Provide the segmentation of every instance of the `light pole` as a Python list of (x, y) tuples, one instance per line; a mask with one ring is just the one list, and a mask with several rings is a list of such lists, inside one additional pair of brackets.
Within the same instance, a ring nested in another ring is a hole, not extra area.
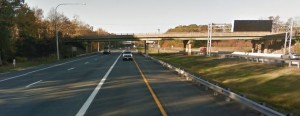
[(62, 3), (58, 5), (57, 5), (55, 9), (55, 30), (56, 40), (57, 54), (57, 60), (60, 60), (59, 51), (59, 45), (58, 34), (58, 30), (57, 25), (58, 21), (57, 10), (59, 6), (66, 5), (87, 5), (84, 3)]
[[(159, 39), (157, 42), (158, 54), (160, 53), (160, 48)], [(158, 34), (160, 34), (160, 29), (158, 29)]]

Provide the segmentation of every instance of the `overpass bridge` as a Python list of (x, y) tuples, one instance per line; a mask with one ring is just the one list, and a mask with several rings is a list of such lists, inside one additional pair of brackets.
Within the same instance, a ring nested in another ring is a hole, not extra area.
[[(259, 53), (268, 51), (269, 47), (272, 43), (272, 41), (277, 40), (282, 40), (286, 39), (286, 33), (261, 32), (215, 32), (211, 33), (211, 37), (210, 41), (208, 41), (210, 37), (209, 38), (209, 33), (199, 33), (193, 32), (195, 33), (166, 33), (158, 34), (160, 33), (148, 34), (118, 34), (102, 35), (96, 36), (98, 35), (90, 36), (83, 36), (79, 37), (76, 39), (72, 39), (64, 40), (64, 42), (92, 42), (119, 41), (145, 41), (145, 48), (148, 48), (147, 40), (183, 40), (183, 50), (189, 54), (191, 54), (191, 42), (194, 40), (204, 40), (209, 42), (207, 43), (211, 45), (211, 41), (214, 40), (251, 40), (252, 46), (252, 52), (257, 52)], [(294, 37), (291, 39), (295, 39), (296, 37), (300, 37), (300, 33), (294, 33), (292, 37)], [(145, 49), (145, 53), (147, 54), (147, 49)], [(210, 51), (210, 47), (208, 47), (209, 49)], [(286, 41), (285, 44), (287, 43)]]
[[(76, 42), (89, 41), (87, 42), (94, 41), (133, 41), (154, 40), (208, 40), (208, 33), (199, 33), (193, 32), (195, 33), (164, 33), (160, 34), (156, 33), (152, 34), (120, 34), (102, 35), (96, 36), (98, 35), (90, 36), (81, 36), (76, 39), (73, 39), (65, 40), (65, 42)], [(212, 33), (212, 36), (213, 40), (252, 40), (273, 39), (284, 39), (285, 37), (285, 33), (281, 33), (263, 32), (225, 32), (219, 33), (215, 32), (217, 33)]]

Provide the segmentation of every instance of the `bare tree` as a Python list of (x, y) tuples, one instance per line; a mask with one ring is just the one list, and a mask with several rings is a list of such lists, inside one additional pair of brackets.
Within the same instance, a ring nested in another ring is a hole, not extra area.
[(280, 16), (269, 16), (268, 18), (269, 20), (273, 20), (272, 31), (273, 32), (279, 32), (280, 30), (281, 27), (282, 29), (283, 23), (284, 22), (280, 21)]

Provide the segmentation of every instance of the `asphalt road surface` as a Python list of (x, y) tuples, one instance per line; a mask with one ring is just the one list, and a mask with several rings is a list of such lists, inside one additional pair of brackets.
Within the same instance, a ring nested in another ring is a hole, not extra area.
[(224, 96), (213, 96), (212, 91), (206, 91), (203, 87), (199, 87), (190, 82), (186, 82), (173, 72), (166, 69), (149, 59), (137, 54), (134, 54), (135, 61), (123, 61), (120, 57), (120, 53), (115, 52), (110, 55), (95, 55), (82, 57), (70, 60), (61, 61), (55, 64), (47, 65), (42, 65), (26, 70), (15, 72), (0, 74), (0, 116), (92, 116), (157, 116), (164, 115), (164, 111), (167, 115), (184, 116), (236, 116), (255, 115), (255, 113), (244, 106), (235, 102), (226, 102)]

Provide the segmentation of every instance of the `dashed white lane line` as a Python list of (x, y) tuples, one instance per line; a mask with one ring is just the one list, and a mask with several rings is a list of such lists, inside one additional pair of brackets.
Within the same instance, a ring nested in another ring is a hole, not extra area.
[(72, 68), (66, 69), (69, 71), (75, 69), (74, 67)]
[(113, 64), (104, 76), (100, 82), (89, 97), (79, 111), (76, 115), (77, 116), (84, 116), (84, 115), (92, 102), (99, 91), (104, 83), (108, 76), (109, 75), (116, 64), (121, 55), (115, 60), (115, 62)]
[(28, 75), (29, 74), (30, 74), (44, 70), (59, 66), (73, 62), (80, 60), (86, 59), (91, 57), (95, 57), (94, 56), (91, 56), (87, 57), (75, 60), (63, 63), (54, 65), (44, 68), (36, 70), (29, 72), (19, 75), (11, 77), (9, 77), (5, 79), (0, 80), (0, 82), (2, 82), (16, 78), (17, 78)]
[(42, 80), (35, 82), (30, 84), (26, 86), (26, 88), (31, 87), (31, 86), (41, 82)]
[(90, 62), (86, 62), (83, 64), (88, 64)]

